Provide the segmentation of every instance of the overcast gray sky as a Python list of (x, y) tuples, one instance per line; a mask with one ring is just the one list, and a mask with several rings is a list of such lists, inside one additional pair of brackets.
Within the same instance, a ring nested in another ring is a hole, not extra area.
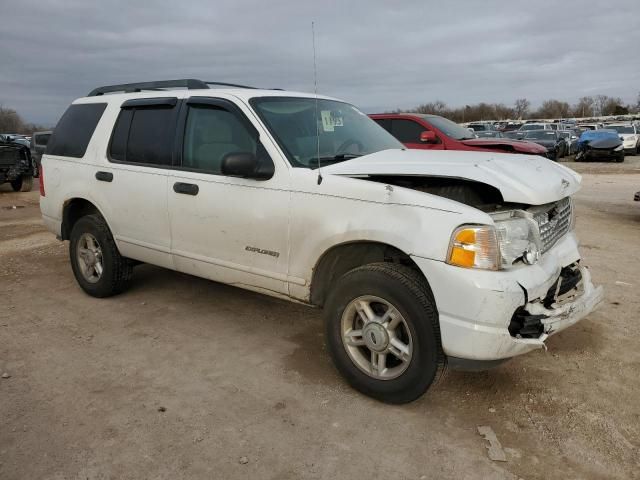
[(224, 0), (158, 1), (21, 0), (17, 2), (2, 1), (2, 19), (0, 23), (0, 104), (16, 109), (28, 121), (53, 125), (69, 103), (99, 85), (173, 78), (197, 78), (313, 92), (311, 21), (315, 20), (319, 93), (340, 97), (368, 111), (408, 107), (438, 99), (455, 106), (484, 101), (511, 104), (516, 98), (526, 97), (535, 105), (550, 97), (573, 102), (582, 95), (608, 94), (634, 103), (640, 87), (640, 0), (618, 0), (614, 2), (532, 0), (416, 2), (267, 0), (259, 1)]

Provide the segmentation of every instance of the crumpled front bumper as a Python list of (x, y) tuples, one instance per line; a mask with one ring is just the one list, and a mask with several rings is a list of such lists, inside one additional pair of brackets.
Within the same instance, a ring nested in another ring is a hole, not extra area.
[(574, 298), (559, 301), (551, 308), (545, 307), (542, 302), (536, 301), (527, 303), (524, 308), (529, 314), (542, 316), (540, 323), (542, 324), (544, 333), (538, 339), (542, 344), (548, 336), (559, 332), (576, 323), (594, 310), (602, 301), (604, 297), (603, 286), (593, 286), (590, 273), (586, 267), (580, 267), (580, 271), (582, 278), (578, 291)]
[[(593, 285), (589, 271), (583, 267), (579, 267), (582, 275), (578, 292), (557, 303), (545, 301), (561, 276), (564, 268), (577, 265), (580, 259), (577, 240), (571, 231), (564, 237), (534, 265), (523, 265), (519, 268), (500, 271), (486, 271), (460, 268), (438, 261), (416, 257), (412, 257), (428, 280), (434, 295), (439, 316), (442, 345), (445, 354), (451, 358), (482, 362), (507, 359), (545, 346), (544, 342), (550, 336), (576, 323), (594, 310), (603, 299), (603, 289)], [(516, 312), (526, 310), (526, 314), (539, 316), (539, 329), (535, 335), (521, 335), (517, 332), (509, 332)]]

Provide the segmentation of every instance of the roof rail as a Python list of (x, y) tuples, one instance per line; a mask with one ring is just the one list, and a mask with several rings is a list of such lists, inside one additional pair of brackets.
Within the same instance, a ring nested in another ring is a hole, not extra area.
[(99, 96), (108, 93), (121, 92), (126, 93), (139, 92), (143, 90), (149, 90), (154, 91), (173, 88), (200, 89), (208, 89), (210, 85), (215, 85), (251, 89), (256, 87), (228, 83), (209, 81), (205, 81), (194, 79), (178, 79), (174, 80), (169, 80), (112, 85), (104, 86), (96, 88), (89, 93), (88, 96)]

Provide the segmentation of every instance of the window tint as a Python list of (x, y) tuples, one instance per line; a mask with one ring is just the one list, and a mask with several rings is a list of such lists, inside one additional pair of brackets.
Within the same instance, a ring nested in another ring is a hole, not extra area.
[(111, 159), (121, 161), (125, 160), (126, 145), (130, 126), (133, 115), (133, 110), (128, 109), (126, 110), (121, 110), (120, 114), (115, 125), (111, 140), (110, 155)]
[(36, 146), (46, 146), (51, 136), (52, 135), (48, 133), (46, 134), (34, 134), (35, 142)]
[(387, 132), (391, 133), (391, 120), (389, 119), (374, 119), (375, 122), (386, 130)]
[(416, 122), (409, 120), (392, 120), (392, 134), (400, 141), (404, 143), (420, 143), (420, 134), (426, 129)]
[(84, 156), (86, 149), (96, 127), (106, 107), (106, 103), (92, 103), (90, 104), (79, 104), (71, 105), (64, 114), (58, 123), (47, 145), (46, 153), (50, 155), (66, 156), (80, 158)]
[(223, 158), (230, 153), (239, 152), (250, 152), (261, 157), (265, 154), (262, 150), (258, 151), (258, 141), (235, 114), (220, 107), (191, 105), (188, 112), (185, 129), (182, 167), (206, 171), (217, 174), (221, 174), (221, 166)]
[(171, 153), (175, 132), (175, 108), (143, 108), (134, 110), (127, 144), (126, 157), (127, 162), (161, 165), (171, 165)]
[(163, 105), (145, 105), (138, 108), (123, 108), (116, 122), (112, 135), (109, 155), (112, 160), (154, 165), (172, 165), (172, 151), (175, 134), (176, 120), (176, 107)]

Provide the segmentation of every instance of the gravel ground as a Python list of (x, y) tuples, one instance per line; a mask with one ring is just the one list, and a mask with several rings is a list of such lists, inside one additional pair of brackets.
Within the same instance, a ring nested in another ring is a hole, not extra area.
[[(640, 478), (640, 338), (637, 325), (640, 306), (638, 287), (640, 204), (632, 201), (633, 193), (640, 189), (640, 157), (631, 157), (623, 165), (567, 164), (585, 173), (583, 190), (577, 195), (577, 227), (585, 262), (592, 267), (594, 282), (605, 285), (607, 299), (600, 309), (578, 324), (548, 340), (548, 351), (540, 350), (515, 359), (492, 371), (474, 374), (451, 372), (419, 401), (401, 407), (381, 404), (351, 390), (334, 371), (323, 345), (320, 311), (147, 265), (136, 268), (134, 287), (121, 296), (100, 300), (85, 296), (75, 284), (67, 258), (67, 247), (44, 230), (39, 218), (37, 191), (17, 194), (0, 186), (0, 376), (0, 426), (0, 479), (108, 479), (293, 478), (494, 479)], [(507, 462), (491, 462), (477, 426), (490, 425), (506, 452)]]

